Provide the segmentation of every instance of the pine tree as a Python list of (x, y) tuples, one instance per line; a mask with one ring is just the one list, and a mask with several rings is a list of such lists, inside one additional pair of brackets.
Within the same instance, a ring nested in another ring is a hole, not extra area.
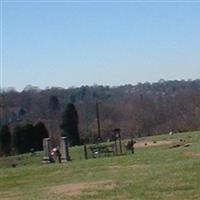
[(42, 150), (43, 146), (42, 141), (43, 143), (43, 138), (48, 138), (49, 136), (48, 132), (44, 124), (44, 122), (43, 124), (40, 120), (35, 126), (34, 128), (35, 136), (35, 149), (38, 150)]
[(11, 153), (11, 132), (10, 134), (9, 126), (8, 125), (4, 125), (4, 127), (3, 125), (0, 131), (0, 152), (2, 155), (9, 156)]
[(62, 135), (68, 137), (69, 141), (72, 146), (76, 145), (80, 145), (80, 141), (78, 127), (78, 114), (74, 105), (75, 104), (69, 103), (66, 108), (63, 114), (62, 118), (62, 122), (61, 126), (60, 126), (63, 131)]
[(21, 147), (22, 149), (22, 145), (19, 144), (22, 144), (21, 128), (19, 125), (15, 127), (13, 133), (13, 145), (15, 153), (20, 153), (22, 152)]
[(16, 153), (24, 153), (29, 152), (31, 148), (34, 148), (35, 150), (35, 136), (34, 127), (33, 125), (28, 123), (29, 124), (27, 124), (20, 126), (16, 126), (13, 133), (13, 145)]

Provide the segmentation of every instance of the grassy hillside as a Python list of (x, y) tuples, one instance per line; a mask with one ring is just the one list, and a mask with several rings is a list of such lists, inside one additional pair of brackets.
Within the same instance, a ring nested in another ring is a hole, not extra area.
[[(199, 199), (200, 195), (200, 132), (187, 132), (189, 133), (174, 134), (173, 136), (163, 135), (143, 138), (138, 141), (134, 155), (129, 154), (125, 156), (107, 157), (84, 160), (80, 149), (74, 147), (70, 151), (73, 161), (65, 164), (41, 164), (42, 153), (38, 153), (32, 157), (28, 154), (19, 156), (0, 159), (0, 199), (5, 199), (9, 200), (16, 199), (22, 200), (41, 199), (57, 200), (66, 199), (74, 200), (91, 199), (115, 199), (131, 199), (138, 200), (142, 199), (149, 200), (184, 200)], [(182, 145), (176, 148), (168, 148), (176, 144)], [(14, 168), (10, 167), (14, 162), (17, 166)], [(191, 145), (188, 147), (183, 147), (186, 143)]]

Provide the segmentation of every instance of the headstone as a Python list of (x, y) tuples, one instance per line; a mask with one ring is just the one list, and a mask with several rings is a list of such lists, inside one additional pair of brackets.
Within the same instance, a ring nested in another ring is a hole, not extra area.
[(50, 138), (44, 138), (43, 141), (43, 153), (44, 151), (43, 158), (43, 163), (51, 163), (51, 142)]
[(68, 148), (68, 141), (67, 137), (61, 137), (60, 140), (60, 146), (61, 158), (61, 162), (66, 162), (70, 160)]

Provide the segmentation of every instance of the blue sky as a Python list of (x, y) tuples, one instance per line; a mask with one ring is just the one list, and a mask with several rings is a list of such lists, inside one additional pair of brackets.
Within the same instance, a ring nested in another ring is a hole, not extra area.
[(162, 79), (170, 80), (179, 79), (195, 79), (200, 78), (200, 3), (178, 2), (174, 3), (170, 2), (151, 3), (123, 2), (110, 1), (109, 3), (104, 2), (100, 3), (96, 2), (80, 2), (72, 3), (60, 1), (61, 2), (48, 2), (42, 1), (35, 3), (28, 1), (3, 1), (2, 28), (2, 67), (3, 87), (15, 86), (19, 91), (29, 84), (44, 88), (47, 86), (55, 86), (66, 87), (98, 84), (114, 86), (126, 84), (134, 84), (147, 81), (152, 82)]

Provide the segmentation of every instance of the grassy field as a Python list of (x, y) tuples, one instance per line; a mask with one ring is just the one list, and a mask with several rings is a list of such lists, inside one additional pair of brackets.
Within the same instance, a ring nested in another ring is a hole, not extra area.
[[(183, 200), (200, 199), (200, 132), (177, 133), (172, 136), (164, 135), (142, 138), (138, 141), (134, 155), (130, 154), (125, 156), (106, 157), (84, 160), (81, 148), (73, 148), (69, 150), (73, 161), (65, 164), (41, 164), (42, 153), (38, 153), (34, 156), (27, 155), (22, 155), (14, 157), (4, 158), (0, 158), (0, 199), (9, 200), (15, 199), (20, 200), (42, 199), (57, 200), (65, 199), (74, 200), (94, 200), (92, 199), (126, 200), (130, 199), (137, 200)], [(168, 148), (175, 144), (182, 144), (177, 148)], [(17, 166), (14, 168), (10, 167), (14, 162)], [(191, 145), (188, 147), (184, 147), (185, 142)]]

